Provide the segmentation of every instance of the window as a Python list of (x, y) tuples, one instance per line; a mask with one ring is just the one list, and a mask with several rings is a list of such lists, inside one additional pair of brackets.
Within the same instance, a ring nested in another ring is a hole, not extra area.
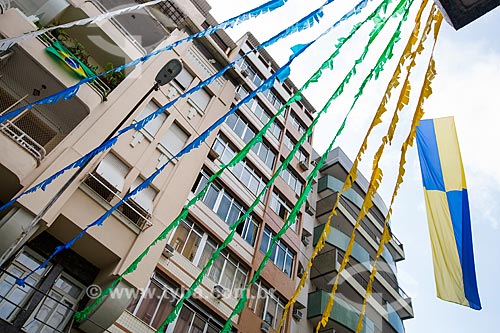
[(204, 235), (204, 231), (191, 221), (189, 220), (185, 220), (177, 227), (170, 244), (176, 251), (180, 253), (189, 260), (193, 261), (198, 250), (201, 240)]
[[(270, 258), (273, 263), (288, 276), (291, 277), (295, 255), (279, 238), (276, 242)], [(265, 253), (270, 249), (272, 242), (272, 238), (276, 235), (267, 227), (265, 227), (260, 248), (261, 252)]]
[[(227, 190), (217, 183), (212, 183), (209, 187), (202, 200), (207, 206), (211, 209), (227, 224), (231, 226), (244, 214), (246, 210)], [(246, 240), (249, 244), (254, 245), (258, 229), (258, 224), (252, 217), (248, 217), (243, 223), (239, 224), (236, 230), (239, 235)], [(194, 186), (194, 192), (197, 194), (204, 188), (208, 181), (209, 177), (203, 170)]]
[[(30, 318), (26, 321), (23, 331), (30, 332), (53, 332), (52, 327), (62, 331), (70, 319), (72, 313), (83, 293), (83, 286), (73, 280), (63, 272), (56, 280), (48, 294), (51, 297), (45, 297), (34, 311)], [(34, 292), (33, 286), (35, 286), (39, 283), (47, 269), (51, 269), (49, 264), (48, 268), (44, 268), (36, 272), (26, 280), (27, 286), (22, 288), (15, 284), (15, 280), (10, 274), (3, 274), (0, 278), (0, 318), (8, 321), (12, 321), (22, 307)], [(39, 266), (43, 260), (27, 250), (23, 250), (16, 258), (6, 270), (11, 274), (20, 278)], [(49, 327), (43, 323), (48, 323), (51, 327)]]
[[(158, 192), (150, 186), (148, 186), (129, 199), (133, 201), (141, 207), (145, 211), (151, 216), (153, 209), (153, 202)], [(133, 183), (130, 190), (133, 190), (144, 182), (144, 179), (138, 177)]]
[[(273, 191), (270, 204), (271, 209), (279, 216), (285, 221), (288, 217), (292, 210), (291, 205), (287, 203), (287, 201), (278, 194), (277, 193)], [(292, 226), (290, 227), (295, 231), (296, 231), (298, 219), (299, 218), (298, 214), (296, 220)]]
[(241, 72), (246, 74), (243, 75), (245, 76), (253, 82), (257, 87), (261, 85), (264, 81), (264, 80), (261, 75), (257, 73), (257, 72), (253, 67), (253, 66), (247, 63), (244, 58), (239, 59), (236, 64), (239, 67)]
[[(154, 138), (158, 131), (161, 127), (167, 118), (167, 116), (165, 113), (161, 113), (155, 118), (149, 121), (142, 129), (153, 138)], [(149, 101), (146, 105), (144, 109), (141, 114), (137, 116), (136, 121), (140, 121), (156, 111), (159, 107), (153, 101)]]
[(108, 153), (100, 163), (96, 170), (89, 175), (85, 182), (86, 185), (90, 187), (93, 191), (105, 200), (109, 202), (115, 197), (118, 192), (122, 192), (124, 190), (125, 178), (129, 171), (129, 167), (122, 162), (118, 157), (111, 153)]
[[(255, 195), (258, 195), (264, 188), (266, 184), (264, 180), (250, 164), (245, 160), (243, 160), (230, 169), (236, 177)], [(219, 154), (219, 157), (223, 163), (227, 164), (236, 154), (235, 149), (232, 148), (226, 138), (220, 134), (219, 134), (216, 139), (212, 148)]]
[[(307, 153), (306, 154), (302, 148), (299, 148), (296, 152), (294, 156), (301, 162), (307, 162), (308, 158)], [(288, 149), (292, 150), (293, 148), (296, 144), (295, 140), (294, 140), (290, 137), (288, 133), (286, 133), (285, 136), (283, 143)]]
[[(259, 119), (263, 124), (267, 124), (267, 122), (271, 119), (272, 115), (265, 109), (265, 107), (260, 104), (256, 99), (252, 99), (247, 103), (246, 104), (254, 113)], [(282, 129), (280, 125), (275, 122), (273, 122), (269, 128), (270, 132), (275, 138), (279, 140), (281, 135)]]
[[(256, 132), (249, 125), (247, 121), (243, 119), (240, 115), (234, 113), (228, 117), (226, 124), (246, 143), (250, 142), (251, 139), (255, 136)], [(267, 166), (272, 170), (274, 166), (276, 155), (266, 143), (262, 141), (253, 146), (252, 149)]]
[[(149, 219), (152, 214), (153, 210), (153, 202), (158, 192), (150, 186), (139, 192), (135, 195), (130, 198), (122, 205), (117, 209), (121, 212), (131, 221), (140, 228), (142, 229), (150, 224)], [(131, 191), (144, 182), (144, 179), (138, 177), (133, 183), (130, 189)]]
[(280, 175), (283, 180), (294, 190), (297, 195), (301, 195), (304, 186), (301, 180), (299, 180), (297, 176), (288, 168), (284, 170), (283, 170)]
[(270, 89), (263, 92), (266, 97), (277, 110), (281, 110), (279, 109), (284, 105), (274, 92)]
[(275, 329), (278, 327), (284, 312), (284, 307), (287, 302), (281, 297), (277, 295), (269, 288), (260, 281), (252, 285), (250, 293), (249, 308), (256, 314)]
[(205, 111), (211, 99), (211, 95), (204, 89), (200, 89), (200, 90), (193, 92), (189, 97), (190, 100), (198, 107), (201, 112)]
[[(307, 128), (304, 124), (298, 117), (295, 113), (292, 112), (290, 115), (290, 121), (293, 127), (302, 135), (306, 132), (306, 128)], [(310, 135), (307, 140), (309, 141), (311, 137)]]
[(189, 137), (189, 134), (184, 131), (176, 122), (174, 122), (163, 137), (159, 143), (171, 154), (175, 156), (179, 151), (183, 149), (186, 144)]
[(174, 82), (184, 91), (188, 89), (194, 79), (194, 77), (189, 71), (184, 68), (183, 68), (179, 74), (174, 78)]

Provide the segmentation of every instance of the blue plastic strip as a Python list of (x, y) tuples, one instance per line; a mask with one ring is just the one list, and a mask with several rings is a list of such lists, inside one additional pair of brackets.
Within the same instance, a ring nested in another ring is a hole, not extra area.
[(214, 26), (182, 39), (160, 49), (154, 51), (142, 57), (120, 66), (89, 78), (83, 79), (76, 84), (61, 91), (23, 107), (11, 111), (0, 116), (0, 124), (20, 114), (24, 111), (32, 108), (37, 105), (53, 104), (58, 102), (63, 99), (67, 100), (74, 97), (78, 91), (80, 86), (86, 83), (93, 81), (98, 78), (115, 72), (119, 72), (129, 67), (135, 66), (142, 62), (146, 61), (150, 58), (166, 51), (168, 51), (183, 43), (215, 33), (217, 30), (231, 28), (251, 18), (256, 17), (262, 14), (273, 11), (283, 6), (289, 0), (272, 0), (260, 6), (234, 17)]
[[(294, 60), (304, 52), (319, 39), (329, 33), (339, 22), (336, 23), (311, 42), (293, 54), (285, 65), (279, 69), (261, 84), (258, 88), (254, 90), (241, 100), (237, 104), (190, 143), (164, 164), (150, 176), (141, 184), (131, 191), (99, 218), (87, 226), (78, 234), (72, 239), (64, 245), (57, 247), (53, 253), (40, 265), (22, 278), (16, 280), (16, 284), (23, 286), (26, 279), (40, 269), (45, 268), (55, 256), (62, 251), (69, 248), (91, 228), (95, 226), (101, 226), (104, 222), (119, 206), (142, 190), (148, 187), (152, 182), (166, 167), (171, 161), (177, 159), (193, 150), (197, 148), (207, 139), (211, 132), (221, 125), (232, 114), (244, 104), (248, 103), (252, 99), (260, 92), (270, 89), (274, 84), (275, 79), (288, 71), (290, 66)], [(118, 136), (132, 129), (141, 129), (150, 120), (162, 113), (176, 101), (180, 98), (188, 95), (208, 84), (220, 76), (242, 58), (253, 51), (253, 49), (227, 66), (219, 72), (169, 103), (155, 112), (138, 122), (127, 127), (120, 131), (118, 135), (111, 139), (114, 144), (117, 140)], [(310, 17), (322, 17), (317, 13), (323, 11), (323, 7), (333, 2), (335, 0), (327, 0), (325, 4), (302, 19), (297, 23), (281, 32), (271, 39), (276, 41), (284, 37), (279, 37), (281, 34), (285, 36), (304, 29), (300, 22), (304, 22), (304, 26), (311, 27)], [(263, 48), (263, 44), (255, 48)], [(366, 6), (367, 0), (363, 0)], [(271, 45), (267, 41), (265, 45)]]
[[(111, 148), (117, 141), (119, 136), (133, 129), (138, 130), (142, 129), (146, 124), (171, 107), (180, 99), (185, 97), (197, 91), (210, 84), (225, 73), (229, 69), (233, 67), (238, 61), (244, 58), (249, 54), (256, 50), (269, 46), (290, 35), (308, 28), (312, 26), (310, 19), (312, 17), (319, 17), (317, 12), (322, 12), (324, 7), (335, 0), (328, 0), (322, 6), (315, 10), (299, 21), (276, 35), (267, 41), (261, 44), (229, 64), (221, 70), (196, 86), (185, 92), (156, 111), (137, 122), (126, 127), (120, 130), (117, 135), (95, 148), (83, 157), (67, 166), (48, 178), (42, 181), (14, 198), (0, 207), (0, 210), (4, 210), (12, 205), (23, 196), (41, 189), (43, 190), (58, 177), (67, 171), (72, 169), (81, 167), (87, 160), (100, 153)], [(285, 69), (277, 74), (283, 76), (290, 69)], [(274, 84), (271, 82), (269, 87), (263, 90), (269, 89)], [(300, 52), (296, 52), (293, 57), (297, 56)], [(191, 144), (200, 144), (194, 142)], [(300, 50), (301, 53), (304, 49)]]

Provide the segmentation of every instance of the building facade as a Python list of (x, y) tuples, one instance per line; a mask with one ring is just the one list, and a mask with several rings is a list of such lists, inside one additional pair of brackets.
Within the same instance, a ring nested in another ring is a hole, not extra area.
[[(92, 228), (70, 248), (57, 255), (48, 266), (31, 275), (23, 289), (14, 282), (44, 261), (57, 246), (61, 246), (97, 219), (280, 67), (265, 50), (255, 51), (210, 85), (180, 101), (138, 131), (128, 131), (109, 151), (93, 158), (72, 178), (72, 171), (58, 178), (44, 190), (26, 196), (0, 214), (0, 253), (8, 255), (0, 273), (0, 332), (154, 332), (166, 318), (184, 290), (191, 285), (218, 245), (229, 235), (229, 227), (246, 211), (313, 120), (315, 111), (306, 98), (290, 106), (240, 164), (226, 170), (190, 210), (188, 217), (145, 257), (135, 272), (125, 276), (116, 289), (84, 322), (74, 323), (71, 315), (89, 304), (93, 290), (106, 288), (150, 244), (205, 185), (209, 177), (241, 150), (298, 88), (289, 80), (279, 82), (241, 107), (197, 149), (169, 164), (148, 188), (128, 200), (99, 227)], [(204, 80), (260, 43), (250, 32), (235, 42), (222, 31), (182, 45), (156, 56), (134, 68), (82, 85), (74, 98), (30, 109), (0, 125), (0, 200), (2, 204), (86, 154), (120, 128), (139, 120)], [(152, 7), (94, 24), (54, 32), (23, 42), (0, 55), (0, 111), (4, 113), (74, 85), (79, 79), (45, 50), (57, 40), (96, 73), (124, 64), (216, 23), (205, 0), (177, 1), (168, 0)], [(240, 290), (254, 274), (269, 247), (271, 238), (278, 232), (303, 189), (306, 178), (317, 156), (310, 137), (295, 155), (289, 167), (278, 177), (248, 219), (237, 228), (235, 238), (211, 267), (195, 296), (185, 303), (176, 321), (167, 327), (166, 332), (219, 332), (238, 301)], [(259, 280), (249, 289), (249, 301), (240, 315), (233, 319), (234, 332), (275, 332), (285, 305), (294, 291), (351, 162), (339, 148), (332, 152), (295, 224), (284, 234)], [(311, 277), (286, 320), (285, 332), (311, 332), (321, 316), (327, 294), (336, 273), (367, 184), (361, 177), (353, 190), (343, 196), (328, 244), (312, 266)], [(326, 332), (353, 332), (387, 209), (379, 197), (358, 233), (350, 267), (342, 275), (338, 296)], [(0, 15), (1, 38), (16, 36), (41, 26), (63, 23), (97, 15), (134, 2), (107, 0), (72, 0), (14, 1)], [(413, 316), (411, 300), (400, 288), (396, 276), (396, 261), (404, 259), (403, 247), (394, 237), (383, 255), (368, 308), (364, 332), (404, 332), (402, 320)], [(148, 94), (160, 69), (173, 58), (182, 60), (184, 69), (171, 82)]]

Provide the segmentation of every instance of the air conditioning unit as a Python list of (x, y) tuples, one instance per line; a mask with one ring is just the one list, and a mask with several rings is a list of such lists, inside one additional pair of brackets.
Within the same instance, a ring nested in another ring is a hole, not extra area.
[(261, 325), (261, 332), (265, 333), (269, 333), (271, 328), (270, 324), (266, 322), (262, 322)]
[(223, 298), (225, 290), (223, 286), (219, 285), (215, 285), (213, 289), (212, 293), (215, 298), (219, 300)]
[(306, 205), (305, 210), (307, 214), (314, 217), (316, 213), (316, 211), (314, 207), (310, 204), (308, 203), (310, 202), (306, 202)]
[(240, 72), (243, 77), (248, 77), (250, 75), (250, 71), (249, 73), (248, 69), (242, 69), (244, 70), (240, 70), (242, 71)]
[(208, 154), (209, 159), (212, 161), (213, 161), (218, 158), (219, 158), (219, 153), (213, 149), (210, 149), (209, 153)]
[(164, 249), (163, 251), (163, 255), (167, 258), (169, 259), (170, 258), (174, 255), (175, 250), (174, 249), (171, 245), (167, 244)]
[(301, 161), (299, 162), (299, 166), (303, 171), (307, 171), (309, 168), (309, 163), (306, 161)]
[(310, 240), (309, 236), (303, 235), (301, 239), (301, 240), (305, 247), (306, 245), (306, 247), (310, 244)]
[(300, 265), (297, 272), (297, 276), (300, 278), (302, 278), (305, 272), (305, 270), (303, 266), (301, 265)]
[(298, 309), (293, 308), (292, 316), (296, 321), (300, 321), (302, 319), (303, 315), (302, 311)]

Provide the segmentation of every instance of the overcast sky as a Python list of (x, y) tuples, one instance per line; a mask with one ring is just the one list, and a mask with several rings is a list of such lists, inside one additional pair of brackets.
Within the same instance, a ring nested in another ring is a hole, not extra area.
[[(456, 123), (467, 179), (473, 227), (473, 236), (479, 289), (483, 310), (479, 312), (439, 300), (436, 296), (430, 247), (417, 152), (415, 147), (408, 154), (405, 180), (395, 205), (392, 226), (393, 233), (405, 244), (406, 260), (399, 263), (399, 280), (406, 293), (412, 297), (415, 318), (405, 321), (406, 333), (445, 332), (463, 333), (495, 331), (500, 313), (500, 292), (497, 281), (500, 274), (500, 265), (495, 261), (500, 252), (499, 206), (500, 196), (500, 153), (496, 145), (500, 140), (500, 128), (497, 122), (500, 116), (500, 7), (457, 32), (444, 22), (435, 53), (438, 74), (433, 85), (434, 93), (425, 105), (426, 118), (454, 115)], [(419, 1), (415, 1), (410, 18), (405, 24), (403, 39), (396, 49), (395, 56), (379, 79), (369, 84), (348, 122), (344, 132), (337, 142), (352, 160), (355, 156), (368, 125), (376, 109), (411, 29)], [(364, 64), (360, 66), (357, 77), (343, 95), (330, 109), (315, 131), (314, 146), (319, 153), (323, 152), (348, 109), (360, 84), (392, 34), (397, 23), (393, 22), (374, 44)], [(228, 32), (236, 40), (246, 31), (250, 31), (262, 42), (321, 4), (324, 0), (289, 0), (286, 7), (272, 14), (252, 20)], [(318, 110), (351, 67), (365, 45), (371, 25), (359, 33), (335, 61), (336, 68), (304, 94)], [(291, 78), (299, 87), (332, 51), (338, 37), (345, 36), (354, 24), (368, 15), (379, 2), (375, 1), (360, 15), (346, 22), (298, 59), (292, 68)], [(295, 34), (268, 50), (280, 65), (290, 56), (289, 46), (309, 41), (330, 25), (358, 1), (338, 1), (326, 9), (326, 14), (320, 25), (299, 34)], [(401, 142), (406, 137), (414, 108), (413, 104), (402, 111), (396, 138), (383, 160), (384, 179), (379, 193), (389, 203), (395, 179)], [(265, 1), (251, 0), (242, 1), (208, 0), (213, 8), (212, 13), (219, 21), (256, 6)], [(361, 167), (362, 173), (369, 179), (373, 152), (377, 147), (389, 121), (389, 115), (369, 143), (369, 149)], [(417, 60), (417, 67), (412, 75), (413, 101), (417, 98), (429, 55), (428, 50)]]

